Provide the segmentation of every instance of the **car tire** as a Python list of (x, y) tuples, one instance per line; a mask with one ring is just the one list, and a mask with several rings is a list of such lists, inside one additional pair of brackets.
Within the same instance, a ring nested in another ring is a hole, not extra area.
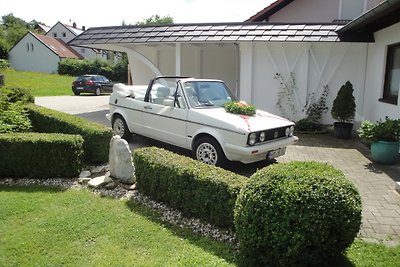
[(132, 135), (132, 134), (129, 130), (125, 121), (122, 117), (123, 116), (116, 115), (112, 123), (112, 127), (114, 135), (119, 135), (121, 138), (127, 140), (125, 141), (129, 141)]
[(95, 93), (93, 93), (97, 96), (100, 96), (101, 94), (101, 89), (102, 88), (98, 87), (95, 89)]
[(214, 138), (210, 137), (202, 137), (195, 141), (193, 148), (193, 156), (195, 159), (207, 164), (212, 165), (223, 167), (229, 162), (225, 155), (220, 145)]
[(77, 91), (73, 91), (74, 95), (79, 96), (80, 94), (81, 93)]

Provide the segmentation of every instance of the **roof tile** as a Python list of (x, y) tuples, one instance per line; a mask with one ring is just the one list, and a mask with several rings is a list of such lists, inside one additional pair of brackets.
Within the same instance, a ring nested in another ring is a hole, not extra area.
[(212, 23), (208, 24), (179, 24), (152, 26), (134, 26), (130, 25), (126, 26), (90, 28), (85, 32), (78, 36), (69, 43), (72, 45), (84, 45), (110, 43), (145, 43), (149, 42), (153, 43), (174, 42), (221, 42), (244, 41), (273, 41), (282, 42), (286, 41), (295, 42), (317, 42), (321, 41), (328, 42), (335, 42), (340, 41), (335, 30), (341, 28), (343, 25), (331, 24), (282, 24), (260, 23)]

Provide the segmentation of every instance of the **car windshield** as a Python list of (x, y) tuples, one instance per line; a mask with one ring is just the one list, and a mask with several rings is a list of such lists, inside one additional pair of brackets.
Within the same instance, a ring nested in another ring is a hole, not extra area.
[(187, 96), (191, 106), (196, 108), (213, 107), (222, 107), (226, 102), (237, 101), (227, 86), (223, 82), (219, 81), (205, 81), (185, 81), (183, 88)]

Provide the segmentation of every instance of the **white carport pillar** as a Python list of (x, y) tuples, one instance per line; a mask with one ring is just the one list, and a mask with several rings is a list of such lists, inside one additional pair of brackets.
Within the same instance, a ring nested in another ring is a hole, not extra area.
[(175, 75), (180, 76), (181, 76), (181, 55), (182, 51), (181, 47), (181, 43), (176, 43), (175, 46)]
[(239, 96), (240, 100), (247, 101), (245, 102), (252, 103), (252, 89), (253, 91), (252, 85), (253, 81), (252, 78), (253, 56), (253, 46), (251, 42), (247, 43), (239, 43), (240, 55), (240, 89)]

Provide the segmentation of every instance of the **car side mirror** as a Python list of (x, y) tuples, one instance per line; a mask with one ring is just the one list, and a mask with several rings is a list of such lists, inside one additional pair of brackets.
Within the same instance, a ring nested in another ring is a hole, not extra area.
[(174, 101), (175, 103), (174, 99), (170, 99), (168, 98), (163, 100), (163, 105), (171, 107), (174, 107)]

